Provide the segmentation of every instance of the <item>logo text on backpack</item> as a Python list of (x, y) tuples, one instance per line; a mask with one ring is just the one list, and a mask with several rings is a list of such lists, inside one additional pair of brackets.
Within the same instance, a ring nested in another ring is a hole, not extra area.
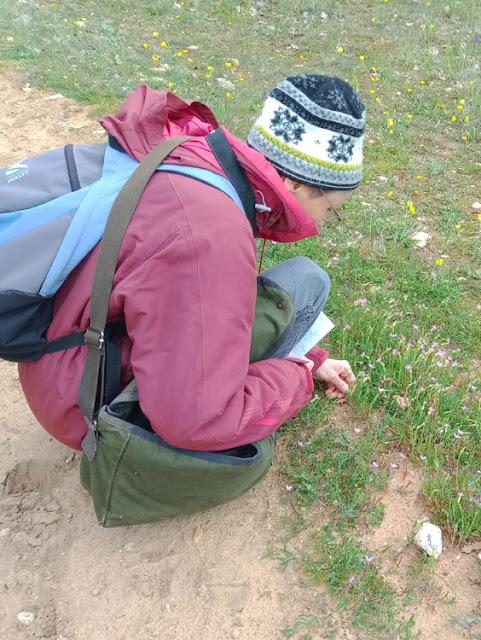
[(23, 177), (29, 173), (29, 168), (27, 164), (17, 163), (11, 165), (6, 169), (7, 183), (13, 182)]

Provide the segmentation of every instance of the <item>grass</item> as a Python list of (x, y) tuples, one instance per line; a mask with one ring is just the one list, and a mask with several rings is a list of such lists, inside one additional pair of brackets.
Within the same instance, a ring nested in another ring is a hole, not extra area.
[[(295, 559), (286, 547), (276, 555), (282, 564), (294, 561), (308, 582), (325, 582), (357, 627), (384, 638), (415, 638), (414, 623), (410, 614), (419, 585), (402, 598), (391, 590), (358, 535), (383, 520), (382, 490), (395, 468), (387, 460), (393, 447), (418, 465), (424, 478), (422, 493), (431, 517), (454, 543), (481, 537), (481, 463), (479, 449), (481, 422), (481, 300), (481, 210), (470, 206), (479, 200), (481, 89), (479, 77), (481, 20), (477, 0), (449, 4), (419, 0), (325, 0), (222, 1), (144, 2), (135, 5), (124, 0), (12, 3), (0, 0), (0, 57), (27, 74), (29, 84), (46, 87), (94, 106), (96, 114), (114, 111), (129, 92), (141, 83), (207, 102), (222, 123), (244, 138), (261, 108), (263, 93), (289, 74), (320, 71), (348, 79), (358, 90), (368, 106), (364, 181), (345, 209), (344, 221), (315, 238), (288, 245), (267, 243), (264, 267), (301, 253), (314, 259), (328, 271), (334, 283), (326, 311), (336, 324), (326, 343), (332, 355), (351, 361), (359, 382), (349, 401), (362, 427), (332, 426), (333, 405), (324, 399), (320, 388), (305, 410), (282, 429), (290, 452), (285, 481), (300, 513), (286, 538), (311, 530), (307, 551)], [(320, 532), (311, 529), (310, 507), (321, 502), (327, 507), (329, 521)], [(315, 619), (301, 619), (282, 635), (308, 638)], [(430, 580), (431, 565), (425, 562), (412, 575), (422, 585)], [(431, 235), (426, 249), (417, 248), (411, 237), (416, 230)]]

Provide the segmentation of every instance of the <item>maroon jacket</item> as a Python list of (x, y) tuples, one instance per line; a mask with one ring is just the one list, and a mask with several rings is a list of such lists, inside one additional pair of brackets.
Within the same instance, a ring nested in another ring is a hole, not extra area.
[[(128, 336), (121, 340), (123, 386), (135, 377), (138, 384), (141, 408), (158, 434), (173, 446), (203, 450), (220, 450), (265, 438), (309, 402), (313, 387), (310, 371), (299, 359), (274, 359), (248, 364), (256, 294), (256, 245), (246, 216), (227, 195), (190, 177), (157, 171), (146, 187), (122, 242), (109, 307), (109, 321), (125, 318)], [(101, 123), (138, 162), (163, 138), (187, 134), (199, 137), (180, 146), (169, 157), (168, 161), (223, 172), (203, 137), (218, 125), (213, 113), (204, 105), (141, 85), (128, 97), (115, 116), (101, 118)], [(85, 358), (85, 346), (45, 355), (39, 362), (19, 364), (20, 380), (33, 414), (52, 436), (78, 450), (87, 427), (76, 400)], [(258, 214), (258, 237), (282, 241), (294, 241), (317, 234), (317, 229), (296, 199), (288, 192), (276, 171), (262, 155), (224, 129), (254, 189), (261, 192), (272, 211)], [(89, 298), (98, 251), (98, 245), (73, 271), (56, 295), (53, 321), (46, 336), (50, 339), (88, 328), (89, 322)], [(328, 354), (316, 348), (310, 353), (317, 367)]]

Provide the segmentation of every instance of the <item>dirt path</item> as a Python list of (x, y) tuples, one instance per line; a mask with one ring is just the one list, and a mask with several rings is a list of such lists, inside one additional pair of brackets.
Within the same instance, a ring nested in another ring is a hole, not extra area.
[[(214, 511), (156, 525), (104, 531), (97, 525), (88, 495), (80, 487), (78, 477), (79, 457), (49, 437), (34, 420), (21, 394), (15, 365), (0, 361), (0, 389), (2, 401), (0, 420), (0, 640), (39, 638), (62, 640), (146, 640), (157, 637), (167, 640), (272, 640), (284, 637), (280, 630), (292, 626), (297, 619), (317, 615), (328, 620), (331, 629), (333, 607), (322, 589), (303, 590), (294, 562), (281, 572), (277, 563), (265, 557), (266, 550), (279, 540), (281, 519), (292, 516), (280, 470), (283, 459), (282, 442), (273, 468), (264, 482), (241, 499)], [(0, 75), (0, 110), (1, 116), (0, 167), (68, 142), (88, 143), (105, 141), (101, 128), (85, 107), (64, 98), (25, 87), (25, 80)], [(473, 637), (468, 631), (450, 626), (450, 617), (474, 610), (479, 594), (474, 557), (463, 556), (456, 560), (457, 551), (450, 550), (441, 558), (435, 582), (418, 606), (416, 618), (426, 640), (447, 640)], [(415, 490), (403, 491), (406, 480), (400, 467), (385, 495), (386, 519), (369, 540), (370, 549), (383, 554), (393, 585), (402, 593), (404, 578), (418, 558), (416, 549), (401, 552), (413, 521), (424, 513), (417, 494), (415, 477), (409, 477)], [(300, 630), (296, 637), (309, 633), (317, 640), (328, 638), (321, 628)], [(359, 633), (340, 629), (336, 640), (357, 640)], [(455, 596), (456, 606), (442, 603)], [(23, 623), (16, 617), (25, 611)]]

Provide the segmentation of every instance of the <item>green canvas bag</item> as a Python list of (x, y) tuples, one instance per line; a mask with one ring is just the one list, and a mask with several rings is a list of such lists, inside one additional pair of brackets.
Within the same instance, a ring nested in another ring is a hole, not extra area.
[[(189, 514), (211, 508), (236, 498), (258, 483), (267, 473), (272, 463), (275, 445), (275, 434), (258, 442), (222, 451), (193, 451), (170, 446), (154, 431), (139, 406), (139, 396), (135, 380), (112, 401), (96, 412), (97, 387), (100, 387), (100, 398), (104, 396), (106, 355), (104, 335), (108, 304), (120, 243), (145, 185), (156, 167), (173, 148), (188, 138), (183, 137), (162, 142), (147, 156), (124, 186), (112, 208), (102, 240), (92, 288), (91, 303), (91, 325), (86, 334), (87, 357), (77, 400), (85, 415), (89, 428), (82, 444), (83, 450), (80, 471), (81, 484), (91, 495), (99, 524), (104, 527), (111, 527), (149, 523), (176, 516)], [(288, 294), (266, 278), (258, 278), (257, 298), (250, 357), (251, 362), (259, 360), (275, 348), (279, 339), (294, 321), (293, 303)]]

